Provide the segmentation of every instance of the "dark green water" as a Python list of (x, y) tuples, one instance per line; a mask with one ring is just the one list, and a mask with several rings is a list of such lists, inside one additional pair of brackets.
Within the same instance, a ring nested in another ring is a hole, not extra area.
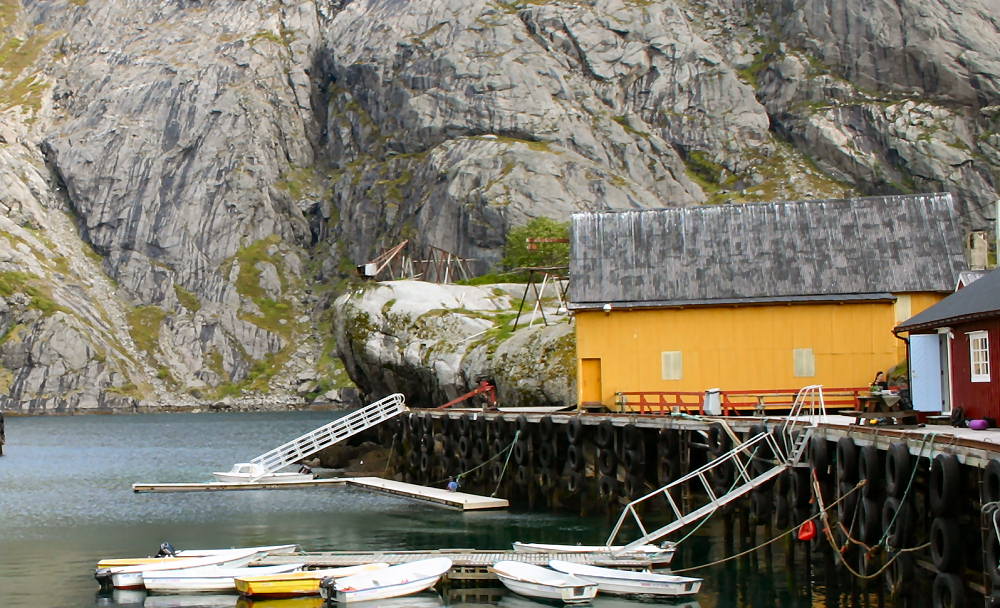
[[(271, 414), (176, 414), (7, 418), (5, 455), (0, 458), (0, 607), (87, 608), (98, 606), (236, 606), (236, 597), (173, 597), (128, 593), (101, 597), (91, 574), (97, 559), (149, 555), (166, 539), (180, 549), (298, 543), (306, 550), (367, 549), (508, 548), (513, 541), (602, 544), (611, 523), (605, 517), (584, 519), (568, 515), (515, 512), (462, 513), (386, 496), (346, 488), (166, 494), (133, 494), (133, 482), (211, 481), (211, 472), (247, 460), (332, 419), (329, 411)], [(878, 594), (844, 582), (832, 584), (825, 580), (822, 559), (797, 552), (790, 565), (783, 540), (745, 558), (696, 572), (706, 580), (696, 602), (681, 606), (703, 608), (838, 607), (883, 605)], [(674, 562), (677, 567), (704, 564), (740, 549), (744, 541), (736, 541), (721, 522), (711, 522), (685, 543)], [(543, 605), (494, 589), (397, 600), (383, 606), (500, 606), (504, 608), (537, 608)], [(643, 608), (651, 603), (599, 598), (594, 608)], [(294, 608), (302, 603), (257, 603), (253, 606)]]

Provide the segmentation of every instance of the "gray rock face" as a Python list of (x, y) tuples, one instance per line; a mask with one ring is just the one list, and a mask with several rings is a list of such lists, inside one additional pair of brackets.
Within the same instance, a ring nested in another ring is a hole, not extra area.
[(498, 398), (502, 406), (575, 404), (575, 339), (569, 319), (553, 310), (548, 311), (549, 326), (538, 322), (529, 326), (530, 314), (526, 313), (511, 334), (516, 309), (510, 296), (497, 287), (465, 287), (409, 281), (375, 283), (341, 296), (335, 303), (337, 314), (334, 326), (339, 352), (351, 376), (371, 398), (403, 391), (410, 406), (429, 407), (443, 404), (477, 387), (479, 377), (492, 378), (498, 387)]
[[(1, 382), (10, 388), (0, 408), (67, 408), (190, 402), (268, 394), (285, 401), (336, 388), (321, 378), (305, 386), (296, 375), (317, 365), (328, 339), (320, 325), (330, 290), (350, 269), (404, 239), (453, 251), (485, 271), (500, 260), (507, 230), (540, 215), (565, 220), (575, 211), (939, 190), (956, 192), (969, 227), (988, 226), (1000, 188), (1000, 33), (994, 0), (912, 2), (701, 0), (590, 0), (586, 2), (454, 0), (247, 1), (179, 2), (25, 0), (0, 13), (0, 42), (12, 50), (0, 64), (0, 237), (0, 272), (16, 272), (0, 285)], [(440, 361), (420, 350), (428, 375), (495, 365), (505, 345), (485, 354), (443, 352)], [(364, 366), (347, 367), (364, 388)], [(465, 319), (454, 330), (472, 330), (476, 320)]]

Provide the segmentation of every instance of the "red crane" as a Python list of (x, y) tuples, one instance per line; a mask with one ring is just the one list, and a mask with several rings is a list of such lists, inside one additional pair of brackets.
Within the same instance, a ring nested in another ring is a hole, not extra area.
[(476, 388), (434, 409), (445, 409), (478, 395), (485, 394), (488, 408), (493, 409), (497, 408), (497, 397), (495, 384), (489, 378), (480, 378)]

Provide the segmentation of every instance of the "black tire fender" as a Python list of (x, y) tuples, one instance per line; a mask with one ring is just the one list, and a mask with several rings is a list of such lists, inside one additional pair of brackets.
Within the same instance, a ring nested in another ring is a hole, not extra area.
[(597, 456), (597, 467), (600, 472), (605, 475), (613, 475), (616, 473), (618, 464), (618, 458), (616, 453), (610, 449), (599, 449)]
[(646, 489), (644, 479), (640, 474), (630, 473), (626, 475), (624, 488), (625, 494), (628, 498), (634, 499), (644, 494)]
[(953, 512), (957, 505), (961, 480), (961, 468), (956, 456), (952, 454), (945, 454), (941, 453), (934, 457), (931, 466), (929, 484), (929, 496), (932, 513), (937, 516), (943, 516)]
[[(987, 538), (984, 541), (984, 546), (985, 558), (984, 569), (990, 577), (1000, 583), (1000, 541), (994, 531), (990, 530), (987, 534)], [(1000, 590), (1000, 585), (994, 585), (994, 589)]]
[(472, 451), (472, 441), (467, 435), (463, 435), (459, 437), (457, 445), (459, 455), (463, 458), (470, 458)]
[(598, 490), (601, 497), (605, 499), (616, 498), (618, 495), (618, 482), (616, 478), (608, 475), (600, 475), (598, 482)]
[(525, 415), (521, 413), (516, 419), (516, 428), (520, 433), (522, 438), (527, 438), (530, 433), (531, 427)]
[(812, 466), (816, 472), (817, 478), (821, 481), (829, 481), (835, 476), (832, 470), (828, 442), (824, 437), (815, 436), (810, 439), (810, 451), (809, 455)]
[(680, 430), (674, 429), (660, 429), (657, 440), (658, 450), (661, 456), (672, 457), (678, 456), (680, 452)]
[(513, 456), (515, 463), (521, 466), (528, 466), (531, 461), (531, 452), (529, 442), (522, 440), (518, 440), (513, 447)]
[(606, 448), (611, 447), (614, 439), (614, 426), (610, 420), (605, 420), (598, 424), (594, 441), (597, 446), (601, 448)]
[(811, 486), (810, 471), (805, 468), (795, 468), (790, 471), (789, 502), (790, 506), (798, 508), (807, 506), (811, 497)]
[(875, 543), (881, 536), (882, 529), (881, 525), (882, 521), (882, 506), (874, 497), (862, 496), (859, 507), (859, 518), (858, 527), (859, 537), (864, 543), (869, 544)]
[(900, 553), (895, 555), (892, 562), (887, 569), (886, 574), (886, 582), (892, 596), (897, 597), (905, 595), (912, 589), (916, 568), (913, 556), (909, 553)]
[(567, 449), (566, 460), (570, 469), (574, 471), (582, 471), (585, 466), (585, 457), (582, 446), (574, 444), (570, 444)]
[(938, 573), (935, 577), (932, 589), (932, 604), (934, 608), (961, 608), (966, 605), (965, 598), (965, 588), (961, 579), (958, 575), (949, 573)]
[(962, 545), (959, 523), (955, 517), (939, 517), (932, 519), (930, 534), (931, 554), (932, 561), (937, 569), (941, 572), (955, 572), (960, 568)]
[(885, 463), (886, 492), (891, 496), (898, 498), (902, 496), (908, 486), (912, 471), (912, 458), (908, 446), (905, 442), (894, 442), (889, 447)]
[(913, 535), (914, 513), (910, 501), (902, 502), (896, 497), (888, 497), (883, 504), (881, 516), (882, 530), (886, 533), (889, 545), (894, 549), (908, 548)]
[(752, 493), (750, 497), (750, 513), (751, 523), (755, 525), (763, 525), (770, 522), (773, 512), (773, 500), (770, 492), (763, 491)]
[(627, 424), (623, 430), (623, 436), (625, 448), (631, 450), (642, 450), (642, 430), (632, 424)]
[(643, 455), (641, 450), (632, 448), (626, 450), (623, 456), (622, 462), (626, 470), (631, 473), (638, 474), (642, 473), (644, 461)]
[(578, 444), (581, 442), (583, 434), (583, 425), (581, 420), (578, 416), (570, 419), (566, 426), (566, 435), (567, 439), (570, 444)]
[(545, 416), (540, 419), (538, 426), (538, 434), (540, 439), (545, 440), (549, 440), (553, 437), (554, 431), (554, 423), (551, 416)]
[(550, 441), (544, 441), (538, 445), (537, 456), (538, 463), (541, 467), (548, 468), (552, 467), (555, 459), (555, 449), (553, 443)]
[(837, 505), (837, 509), (838, 519), (847, 527), (851, 529), (856, 516), (860, 492), (854, 490), (856, 484), (849, 482), (841, 482), (839, 486), (839, 498), (844, 498)]
[(983, 503), (1000, 502), (1000, 460), (995, 459), (991, 459), (987, 465), (983, 473)]
[(875, 445), (866, 445), (861, 448), (859, 460), (858, 478), (868, 480), (861, 490), (863, 496), (876, 498), (882, 496), (884, 489), (884, 467), (881, 453)]
[(836, 456), (836, 463), (837, 479), (838, 483), (845, 482), (851, 482), (852, 484), (858, 480), (858, 454), (857, 447), (852, 438), (844, 436), (840, 438), (837, 443)]

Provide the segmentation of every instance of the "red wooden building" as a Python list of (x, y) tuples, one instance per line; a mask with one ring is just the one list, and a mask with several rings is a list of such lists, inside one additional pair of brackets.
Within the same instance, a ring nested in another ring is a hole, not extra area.
[(961, 407), (967, 419), (990, 418), (1000, 421), (1000, 270), (993, 270), (928, 309), (897, 326), (893, 331), (898, 337), (907, 334), (911, 392), (915, 409), (923, 411), (948, 413)]

